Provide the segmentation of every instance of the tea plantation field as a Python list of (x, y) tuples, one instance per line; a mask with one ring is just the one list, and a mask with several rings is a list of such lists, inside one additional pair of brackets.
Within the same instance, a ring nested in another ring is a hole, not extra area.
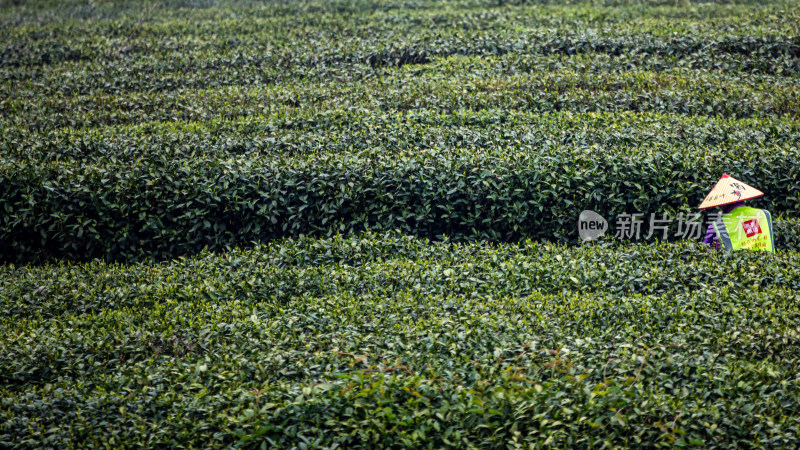
[[(797, 1), (674, 1), (309, 0), (294, 2), (234, 0), (12, 1), (0, 2), (0, 448), (184, 447), (323, 448), (405, 448), (800, 447), (800, 5)], [(723, 172), (765, 191), (752, 205), (769, 209), (776, 220), (776, 254), (714, 252), (692, 239), (654, 239), (579, 241), (576, 224), (580, 211), (590, 208), (608, 218), (635, 212), (675, 217), (692, 213)]]

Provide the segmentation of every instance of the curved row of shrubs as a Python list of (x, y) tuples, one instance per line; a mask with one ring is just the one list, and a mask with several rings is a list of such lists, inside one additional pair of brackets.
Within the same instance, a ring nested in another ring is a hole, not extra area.
[(205, 89), (186, 89), (177, 83), (167, 96), (162, 92), (97, 93), (69, 96), (59, 95), (47, 96), (32, 92), (0, 100), (0, 115), (4, 125), (43, 130), (68, 127), (83, 128), (112, 125), (129, 125), (147, 122), (205, 121), (219, 118), (234, 119), (256, 115), (293, 114), (337, 110), (345, 107), (355, 112), (366, 110), (388, 114), (432, 108), (446, 114), (461, 110), (505, 109), (548, 113), (562, 111), (581, 112), (621, 112), (626, 111), (736, 118), (796, 117), (800, 108), (800, 101), (791, 80), (777, 80), (772, 77), (726, 77), (703, 70), (678, 69), (671, 71), (629, 69), (594, 73), (581, 66), (581, 61), (565, 61), (560, 69), (556, 64), (540, 64), (508, 74), (504, 68), (487, 73), (455, 58), (438, 65), (421, 66), (419, 71), (398, 70), (380, 77), (372, 77), (346, 84), (335, 81), (304, 80), (251, 85), (216, 86)]
[(514, 240), (523, 237), (565, 240), (576, 240), (578, 214), (584, 209), (593, 209), (613, 221), (616, 214), (636, 212), (666, 214), (692, 211), (724, 171), (763, 190), (767, 195), (752, 204), (770, 209), (776, 218), (794, 219), (800, 212), (800, 156), (796, 150), (771, 149), (741, 154), (714, 153), (686, 155), (652, 153), (617, 155), (612, 152), (562, 148), (544, 152), (521, 149), (490, 153), (428, 150), (401, 157), (380, 152), (357, 155), (317, 155), (285, 158), (232, 156), (224, 159), (173, 160), (169, 154), (117, 165), (92, 166), (75, 161), (60, 161), (41, 165), (7, 161), (0, 168), (0, 259), (8, 261), (35, 261), (49, 258), (134, 260), (144, 257), (169, 258), (206, 248), (217, 250), (275, 237), (371, 230), (399, 230), (416, 235), (460, 239)]
[(447, 113), (436, 110), (418, 110), (389, 114), (366, 110), (354, 112), (342, 108), (324, 112), (309, 111), (250, 116), (229, 120), (218, 119), (199, 122), (151, 122), (127, 126), (116, 126), (85, 129), (49, 129), (38, 132), (29, 128), (3, 127), (0, 136), (0, 150), (8, 158), (33, 164), (61, 160), (79, 160), (92, 165), (120, 164), (140, 159), (158, 158), (169, 153), (174, 159), (219, 158), (239, 156), (301, 156), (325, 153), (344, 155), (386, 153), (401, 156), (423, 150), (454, 151), (460, 148), (483, 152), (503, 152), (512, 147), (545, 152), (565, 147), (590, 149), (622, 155), (659, 152), (683, 154), (717, 152), (735, 155), (795, 148), (800, 144), (800, 122), (785, 118), (728, 119), (711, 117), (625, 112), (574, 113), (567, 111), (544, 113), (516, 110), (463, 110)]

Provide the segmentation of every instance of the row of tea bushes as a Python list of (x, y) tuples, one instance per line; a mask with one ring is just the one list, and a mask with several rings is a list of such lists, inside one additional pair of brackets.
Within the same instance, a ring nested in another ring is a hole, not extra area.
[(608, 243), (569, 247), (530, 242), (513, 245), (433, 243), (397, 234), (371, 235), (277, 241), (248, 250), (202, 255), (154, 265), (66, 264), (0, 269), (3, 316), (0, 346), (0, 441), (3, 445), (46, 446), (282, 446), (411, 447), (430, 446), (485, 447), (510, 442), (564, 446), (729, 446), (792, 447), (798, 445), (798, 379), (798, 253), (724, 255), (693, 244), (623, 245)]
[(461, 110), (507, 109), (544, 113), (556, 111), (587, 112), (615, 112), (628, 111), (717, 116), (732, 118), (795, 117), (800, 109), (794, 80), (765, 77), (725, 77), (703, 70), (676, 70), (671, 72), (635, 69), (616, 72), (592, 73), (579, 60), (567, 59), (559, 70), (554, 70), (554, 64), (538, 64), (510, 75), (469, 68), (470, 63), (453, 58), (441, 65), (456, 67), (450, 71), (434, 65), (420, 66), (419, 70), (400, 69), (387, 76), (372, 77), (349, 83), (334, 81), (282, 81), (266, 85), (239, 85), (212, 87), (205, 89), (186, 89), (178, 85), (166, 92), (143, 91), (66, 96), (60, 95), (48, 96), (30, 92), (22, 96), (4, 98), (0, 104), (3, 124), (45, 130), (67, 127), (81, 128), (109, 125), (128, 125), (151, 121), (203, 121), (221, 118), (228, 119), (293, 111), (308, 112), (330, 111), (345, 108), (355, 111), (366, 110), (392, 113), (422, 109), (433, 109), (446, 113)]
[(424, 150), (453, 151), (460, 148), (484, 153), (516, 148), (544, 152), (565, 147), (622, 155), (646, 153), (670, 153), (685, 154), (710, 152), (740, 155), (756, 152), (780, 151), (800, 147), (800, 121), (774, 118), (750, 119), (729, 119), (692, 116), (623, 112), (576, 113), (568, 112), (537, 113), (514, 110), (463, 110), (446, 113), (428, 109), (388, 114), (363, 110), (356, 112), (336, 108), (328, 112), (290, 111), (263, 116), (250, 116), (232, 120), (212, 120), (200, 122), (151, 122), (127, 126), (114, 126), (85, 129), (56, 129), (37, 132), (29, 128), (5, 127), (0, 135), (0, 150), (7, 157), (32, 164), (58, 160), (80, 160), (94, 165), (115, 164), (169, 154), (172, 159), (192, 159), (200, 157), (228, 157), (236, 155), (305, 155), (318, 153), (349, 154), (385, 153), (400, 156)]
[[(450, 293), (468, 295), (513, 291), (519, 296), (539, 292), (554, 294), (575, 290), (588, 293), (662, 295), (672, 292), (689, 293), (715, 286), (742, 285), (798, 289), (797, 249), (766, 256), (736, 257), (713, 251), (696, 242), (662, 243), (633, 243), (608, 240), (578, 246), (527, 241), (511, 244), (431, 242), (393, 232), (383, 234), (348, 235), (322, 239), (307, 237), (276, 241), (249, 249), (217, 254), (208, 253), (157, 264), (126, 265), (100, 262), (37, 266), (2, 265), (3, 283), (2, 316), (56, 318), (66, 314), (92, 314), (108, 309), (146, 308), (152, 303), (140, 303), (145, 299), (157, 298), (253, 301), (283, 304), (303, 295), (328, 296), (346, 292), (384, 294), (400, 290), (416, 290), (429, 295)], [(420, 262), (435, 260), (436, 269)], [(213, 273), (209, 279), (192, 273)]]
[[(380, 152), (351, 155), (322, 154), (305, 156), (172, 159), (170, 153), (116, 165), (96, 166), (75, 160), (31, 164), (8, 159), (0, 168), (0, 260), (33, 261), (54, 257), (73, 259), (95, 258), (133, 260), (145, 257), (169, 258), (207, 248), (216, 250), (277, 237), (370, 230), (398, 230), (422, 236), (467, 239), (514, 240), (524, 236), (543, 239), (576, 240), (576, 219), (583, 209), (592, 209), (612, 220), (619, 214), (637, 212), (676, 215), (697, 204), (723, 170), (769, 193), (752, 204), (768, 208), (779, 219), (795, 220), (800, 202), (800, 165), (797, 150), (764, 149), (741, 154), (663, 154), (598, 152), (565, 148), (543, 152), (529, 146), (484, 153), (457, 149), (453, 151), (421, 150), (405, 157)], [(796, 234), (791, 226), (782, 234)]]

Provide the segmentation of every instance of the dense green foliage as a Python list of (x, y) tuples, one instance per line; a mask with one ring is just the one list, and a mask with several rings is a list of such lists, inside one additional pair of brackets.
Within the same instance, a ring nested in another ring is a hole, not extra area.
[(795, 251), (767, 257), (745, 252), (726, 257), (696, 244), (558, 246), (528, 242), (522, 245), (436, 244), (396, 235), (283, 241), (219, 255), (206, 254), (165, 264), (124, 266), (104, 263), (2, 269), (0, 290), (2, 322), (0, 432), (5, 442), (111, 444), (129, 443), (217, 445), (258, 443), (363, 446), (479, 446), (517, 441), (562, 446), (614, 444), (797, 447), (800, 424), (800, 333), (800, 259)]
[[(800, 447), (800, 20), (797, 1), (678, 1), (334, 0), (273, 1), (227, 0), (98, 1), (13, 0), (0, 5), (0, 447), (59, 448), (122, 447), (432, 448), (453, 447)], [(776, 220), (776, 255), (714, 252), (695, 242), (578, 242), (576, 224), (581, 209), (593, 209), (612, 221), (620, 213), (691, 213), (724, 171), (766, 192), (751, 204), (769, 209)]]
[[(109, 131), (57, 135), (26, 148), (30, 151), (16, 155), (1, 172), (6, 220), (0, 257), (21, 259), (51, 254), (71, 258), (135, 259), (148, 255), (162, 258), (199, 251), (205, 246), (218, 249), (285, 235), (395, 229), (416, 234), (461, 238), (515, 239), (521, 237), (577, 239), (575, 220), (584, 208), (615, 214), (638, 211), (665, 214), (698, 204), (721, 168), (757, 185), (770, 196), (757, 202), (780, 216), (800, 214), (800, 131), (793, 125), (746, 121), (697, 123), (671, 117), (594, 114), (503, 117), (505, 123), (480, 124), (486, 116), (497, 123), (497, 116), (483, 115), (392, 117), (384, 119), (368, 114), (356, 123), (341, 116), (292, 125), (300, 129), (280, 145), (270, 123), (249, 122), (178, 129), (161, 126), (128, 128), (122, 136), (107, 138)], [(687, 135), (683, 139), (655, 134), (663, 127)], [(313, 146), (312, 129), (320, 149), (286, 148), (295, 142)], [(370, 146), (372, 140), (393, 142), (392, 148)], [(83, 156), (77, 146), (101, 149)]]
[(796, 218), (800, 202), (799, 41), (800, 12), (794, 3), (744, 4), (643, 3), (558, 5), (468, 1), (445, 4), (410, 2), (399, 8), (392, 2), (303, 2), (287, 5), (234, 2), (216, 5), (173, 1), (138, 6), (75, 2), (57, 9), (21, 5), (4, 7), (0, 99), (0, 260), (22, 262), (62, 258), (130, 261), (168, 258), (208, 249), (219, 250), (277, 237), (393, 229), (431, 238), (511, 240), (527, 237), (576, 241), (574, 221), (580, 211), (588, 207), (610, 216), (625, 212), (677, 213), (697, 206), (710, 185), (725, 171), (767, 192), (758, 203), (778, 217)]

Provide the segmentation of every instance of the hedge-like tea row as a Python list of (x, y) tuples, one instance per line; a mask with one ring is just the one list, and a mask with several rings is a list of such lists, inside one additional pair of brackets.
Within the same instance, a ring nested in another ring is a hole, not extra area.
[(427, 110), (390, 114), (362, 111), (358, 113), (338, 109), (323, 113), (313, 112), (252, 116), (232, 121), (224, 120), (184, 123), (153, 122), (125, 127), (105, 127), (82, 130), (60, 129), (36, 132), (26, 128), (6, 127), (0, 137), (0, 151), (11, 158), (33, 164), (56, 160), (79, 160), (96, 165), (115, 164), (169, 154), (174, 159), (267, 155), (288, 156), (322, 153), (340, 154), (370, 154), (384, 152), (398, 156), (429, 149), (453, 151), (460, 148), (480, 152), (495, 152), (517, 147), (547, 151), (566, 147), (611, 151), (619, 155), (656, 152), (684, 154), (714, 152), (737, 154), (796, 148), (800, 143), (800, 122), (775, 118), (738, 120), (643, 113), (582, 113), (560, 112), (540, 114), (511, 110), (458, 111), (448, 114)]
[[(0, 316), (54, 319), (66, 314), (93, 314), (109, 309), (148, 308), (149, 295), (155, 293), (160, 297), (183, 300), (199, 297), (207, 301), (230, 300), (284, 304), (304, 295), (329, 296), (344, 293), (390, 294), (396, 291), (415, 289), (428, 294), (446, 293), (471, 295), (476, 291), (482, 295), (513, 290), (518, 297), (538, 292), (553, 294), (575, 290), (587, 293), (662, 295), (672, 292), (687, 293), (708, 288), (733, 284), (767, 286), (796, 289), (800, 286), (796, 248), (764, 258), (752, 257), (747, 265), (695, 242), (635, 244), (603, 239), (600, 244), (571, 245), (544, 243), (528, 240), (513, 244), (431, 242), (398, 233), (350, 235), (321, 239), (307, 237), (276, 241), (218, 255), (208, 253), (161, 264), (128, 266), (96, 262), (83, 265), (72, 263), (64, 266), (24, 267), (3, 266), (4, 295), (0, 308)], [(194, 271), (214, 274), (204, 282), (194, 281)], [(438, 272), (450, 268), (451, 272), (443, 279)], [(426, 268), (433, 260), (439, 269)], [(428, 281), (417, 287), (420, 278)], [(49, 293), (40, 296), (43, 286)]]
[(32, 446), (247, 446), (338, 445), (347, 447), (496, 446), (512, 441), (574, 447), (675, 445), (797, 447), (800, 388), (797, 381), (800, 271), (797, 250), (769, 256), (743, 252), (727, 256), (695, 244), (621, 245), (605, 243), (568, 247), (530, 242), (514, 245), (432, 243), (394, 234), (280, 241), (243, 251), (201, 255), (158, 265), (70, 264), (0, 269), (0, 353), (0, 444)]
[(800, 158), (797, 151), (771, 149), (734, 154), (676, 155), (653, 153), (617, 155), (610, 151), (560, 149), (543, 152), (523, 147), (495, 153), (426, 151), (401, 157), (379, 153), (344, 156), (334, 155), (285, 158), (234, 157), (222, 159), (171, 160), (169, 155), (117, 165), (94, 166), (68, 161), (33, 166), (12, 161), (0, 167), (0, 211), (4, 211), (0, 231), (0, 259), (25, 262), (53, 256), (74, 259), (98, 257), (108, 259), (169, 258), (207, 248), (216, 250), (260, 240), (305, 234), (397, 229), (417, 235), (463, 239), (513, 240), (522, 237), (569, 240), (577, 238), (577, 218), (582, 209), (593, 209), (613, 222), (618, 213), (672, 214), (694, 208), (724, 170), (768, 193), (766, 198), (752, 202), (771, 210), (776, 217), (796, 218), (800, 201)]
[(225, 86), (199, 90), (176, 88), (168, 93), (144, 91), (120, 94), (99, 94), (68, 96), (41, 96), (33, 94), (4, 100), (0, 106), (4, 122), (19, 127), (28, 127), (39, 130), (67, 127), (81, 128), (108, 125), (127, 125), (150, 121), (203, 121), (218, 117), (230, 119), (297, 109), (316, 112), (341, 109), (343, 105), (356, 111), (365, 109), (389, 113), (422, 109), (435, 109), (447, 113), (459, 110), (512, 109), (542, 113), (557, 111), (588, 112), (640, 111), (670, 114), (704, 115), (739, 118), (796, 117), (800, 108), (795, 84), (791, 80), (726, 78), (706, 71), (651, 71), (635, 70), (594, 74), (583, 68), (554, 70), (553, 64), (543, 64), (530, 71), (485, 76), (465, 63), (451, 63), (463, 69), (448, 72), (436, 67), (414, 71), (399, 69), (386, 77), (374, 77), (346, 84), (337, 81), (317, 82), (310, 80), (298, 82), (287, 81), (268, 85)]

